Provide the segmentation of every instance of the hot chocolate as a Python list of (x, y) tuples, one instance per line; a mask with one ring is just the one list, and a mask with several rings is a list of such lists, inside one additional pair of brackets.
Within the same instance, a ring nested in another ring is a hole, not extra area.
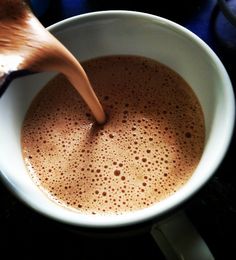
[(119, 56), (103, 57), (87, 61), (82, 64), (96, 93), (101, 101), (109, 119), (104, 126), (97, 125), (86, 105), (63, 75), (59, 75), (50, 81), (37, 96), (30, 107), (25, 119), (22, 130), (22, 147), (24, 159), (30, 175), (39, 187), (54, 201), (73, 210), (86, 213), (99, 214), (119, 214), (145, 208), (166, 198), (174, 193), (186, 183), (192, 175), (201, 157), (204, 145), (205, 132), (204, 119), (201, 107), (191, 88), (179, 75), (169, 68), (153, 60), (136, 56)]

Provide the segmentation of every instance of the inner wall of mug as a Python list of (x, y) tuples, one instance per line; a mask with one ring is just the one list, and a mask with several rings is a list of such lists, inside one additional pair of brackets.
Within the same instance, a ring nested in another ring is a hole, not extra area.
[(185, 29), (167, 20), (150, 15), (131, 12), (118, 12), (101, 12), (68, 19), (53, 26), (50, 29), (60, 41), (68, 47), (77, 58), (81, 61), (100, 56), (119, 54), (140, 55), (154, 59), (172, 68), (184, 78), (192, 87), (202, 106), (205, 118), (206, 134), (205, 147), (201, 162), (189, 182), (175, 194), (149, 208), (135, 212), (128, 213), (120, 216), (92, 216), (75, 213), (60, 206), (49, 200), (36, 186), (29, 177), (22, 158), (20, 136), (22, 123), (26, 112), (34, 97), (49, 79), (53, 77), (56, 73), (43, 73), (15, 80), (8, 89), (0, 101), (0, 168), (4, 180), (13, 192), (35, 209), (49, 216), (68, 223), (86, 226), (109, 226), (122, 225), (141, 221), (162, 214), (185, 200), (195, 192), (211, 177), (222, 158), (228, 145), (232, 133), (234, 113), (234, 105), (232, 87), (223, 66), (215, 55), (201, 40)]

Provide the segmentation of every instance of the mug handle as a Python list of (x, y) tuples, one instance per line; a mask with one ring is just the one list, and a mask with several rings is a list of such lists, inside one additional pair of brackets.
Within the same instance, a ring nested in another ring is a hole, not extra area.
[(153, 225), (151, 230), (151, 234), (154, 239), (167, 260), (214, 260), (214, 258), (208, 247), (197, 231), (184, 212), (185, 211), (181, 211), (164, 220)]

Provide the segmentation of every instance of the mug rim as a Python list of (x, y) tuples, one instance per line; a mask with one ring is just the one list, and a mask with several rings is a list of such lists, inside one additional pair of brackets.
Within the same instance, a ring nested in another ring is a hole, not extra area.
[(77, 218), (75, 214), (60, 214), (64, 210), (58, 210), (56, 213), (52, 206), (52, 208), (43, 207), (43, 205), (39, 205), (29, 196), (17, 187), (13, 187), (13, 185), (7, 178), (7, 174), (2, 173), (5, 178), (5, 182), (16, 195), (37, 211), (45, 215), (62, 222), (78, 226), (100, 228), (106, 228), (125, 226), (132, 224), (136, 224), (164, 214), (182, 204), (199, 190), (212, 176), (221, 163), (230, 144), (234, 129), (235, 111), (235, 106), (233, 90), (229, 77), (223, 65), (217, 56), (209, 46), (196, 35), (192, 32), (184, 27), (168, 19), (146, 13), (133, 11), (113, 10), (109, 11), (100, 11), (74, 16), (58, 22), (46, 28), (53, 33), (61, 32), (65, 29), (69, 28), (75, 24), (76, 26), (80, 22), (91, 22), (95, 20), (102, 20), (110, 17), (114, 18), (116, 16), (120, 18), (125, 17), (131, 19), (136, 17), (140, 17), (149, 21), (155, 22), (175, 31), (181, 34), (197, 44), (206, 51), (217, 66), (217, 71), (225, 83), (224, 91), (227, 95), (227, 99), (229, 103), (229, 112), (227, 116), (229, 119), (226, 138), (225, 139), (224, 146), (218, 154), (218, 158), (214, 160), (215, 162), (204, 177), (199, 178), (198, 183), (195, 185), (193, 190), (185, 189), (174, 194), (174, 199), (166, 198), (169, 199), (169, 203), (166, 203), (166, 199), (159, 202), (150, 207), (121, 215), (105, 215), (101, 216), (82, 214), (84, 216)]

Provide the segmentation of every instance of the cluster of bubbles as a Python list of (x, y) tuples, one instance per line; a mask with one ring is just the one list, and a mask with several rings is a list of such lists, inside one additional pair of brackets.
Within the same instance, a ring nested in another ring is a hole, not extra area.
[(60, 75), (55, 78), (45, 87), (32, 104), (24, 122), (22, 137), (23, 154), (30, 173), (39, 186), (48, 191), (52, 199), (72, 209), (94, 214), (119, 214), (147, 207), (171, 195), (189, 180), (200, 159), (204, 142), (204, 123), (201, 108), (195, 96), (185, 81), (170, 69), (154, 61), (145, 58), (128, 56), (101, 57), (83, 64), (95, 89), (108, 115), (108, 121), (103, 127), (96, 124), (83, 102), (66, 80)]

